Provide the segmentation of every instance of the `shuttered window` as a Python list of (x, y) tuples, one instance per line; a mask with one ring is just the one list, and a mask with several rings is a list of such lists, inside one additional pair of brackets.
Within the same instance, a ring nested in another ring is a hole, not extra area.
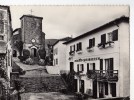
[(118, 30), (114, 30), (112, 33), (113, 39), (113, 41), (117, 41), (118, 39)]
[(104, 44), (106, 43), (106, 34), (102, 34), (104, 35), (101, 35), (101, 43)]
[(89, 39), (89, 48), (91, 48), (95, 46), (95, 38), (91, 38), (93, 39)]
[(77, 51), (83, 50), (82, 49), (82, 42), (78, 42), (80, 43), (77, 43)]

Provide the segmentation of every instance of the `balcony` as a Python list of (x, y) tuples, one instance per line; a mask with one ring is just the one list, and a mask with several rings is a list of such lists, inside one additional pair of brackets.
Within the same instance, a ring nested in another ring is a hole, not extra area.
[(87, 51), (89, 52), (93, 52), (94, 51), (94, 47), (87, 47)]
[(73, 56), (75, 53), (75, 51), (70, 51), (69, 54), (71, 56)]
[(77, 54), (82, 54), (82, 50), (76, 50)]
[(98, 46), (100, 49), (112, 47), (114, 46), (113, 43), (114, 45), (114, 41), (108, 41), (105, 43), (99, 43)]
[(96, 79), (98, 81), (105, 81), (108, 82), (106, 81), (113, 82), (117, 82), (118, 80), (118, 70), (89, 70), (87, 73), (87, 77), (91, 79)]

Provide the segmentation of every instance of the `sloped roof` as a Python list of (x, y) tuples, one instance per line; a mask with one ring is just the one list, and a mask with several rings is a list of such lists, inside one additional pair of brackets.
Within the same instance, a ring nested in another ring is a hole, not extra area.
[(67, 37), (59, 39), (57, 42), (56, 41), (54, 45), (53, 43), (53, 47), (55, 45), (60, 41), (68, 41), (72, 39), (72, 37)]
[(129, 17), (123, 16), (119, 18), (118, 18), (103, 25), (92, 30), (87, 32), (72, 39), (68, 41), (63, 43), (63, 44), (67, 44), (75, 41), (79, 39), (83, 38), (87, 36), (95, 33), (99, 31), (109, 27), (113, 25), (117, 25), (117, 27), (119, 23), (122, 22), (129, 22)]

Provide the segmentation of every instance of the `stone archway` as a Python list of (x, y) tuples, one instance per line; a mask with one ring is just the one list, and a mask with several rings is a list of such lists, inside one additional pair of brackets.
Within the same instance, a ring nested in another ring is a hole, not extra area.
[(35, 48), (31, 48), (31, 56), (33, 57), (37, 57), (37, 49)]

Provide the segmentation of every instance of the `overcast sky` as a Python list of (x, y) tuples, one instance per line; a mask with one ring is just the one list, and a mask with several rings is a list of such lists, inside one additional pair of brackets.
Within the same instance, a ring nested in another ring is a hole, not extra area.
[(10, 6), (11, 13), (12, 19), (12, 23), (13, 29), (15, 29), (20, 27), (20, 17), (23, 15), (31, 14), (31, 11), (30, 11), (32, 8), (32, 15), (43, 17), (43, 23), (42, 21), (43, 27), (43, 32), (47, 33), (46, 34), (46, 38), (48, 39), (51, 38), (55, 39), (62, 38), (67, 36), (71, 36), (75, 37), (86, 32), (98, 27), (110, 21), (122, 16), (122, 15), (129, 16), (129, 7), (127, 6)]

